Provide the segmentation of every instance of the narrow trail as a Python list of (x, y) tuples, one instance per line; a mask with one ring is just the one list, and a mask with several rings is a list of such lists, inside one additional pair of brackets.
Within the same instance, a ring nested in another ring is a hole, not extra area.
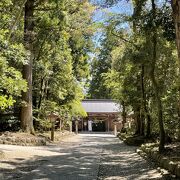
[(0, 150), (4, 151), (6, 155), (5, 158), (0, 161), (0, 180), (3, 179), (7, 180), (11, 179), (34, 180), (95, 180), (99, 179), (114, 180), (128, 180), (167, 179), (167, 177), (162, 177), (161, 173), (156, 170), (152, 165), (148, 163), (135, 153), (136, 147), (131, 147), (127, 146), (117, 138), (110, 134), (92, 133), (93, 134), (84, 133), (66, 139), (57, 145), (53, 145), (37, 147), (27, 147), (7, 145), (0, 145)]

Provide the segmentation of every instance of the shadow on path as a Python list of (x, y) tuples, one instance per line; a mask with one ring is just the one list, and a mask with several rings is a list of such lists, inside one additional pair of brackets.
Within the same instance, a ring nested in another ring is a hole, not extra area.
[[(40, 180), (78, 180), (113, 179), (122, 180), (127, 179), (138, 180), (145, 179), (143, 180), (152, 179), (164, 179), (158, 171), (150, 164), (149, 164), (138, 155), (135, 152), (136, 147), (131, 147), (127, 146), (112, 135), (108, 134), (88, 134), (84, 133), (74, 137), (75, 138), (79, 138), (77, 142), (71, 141), (63, 142), (58, 145), (54, 145), (42, 147), (39, 148), (42, 149), (42, 155), (34, 156), (33, 158), (26, 160), (22, 158), (17, 158), (8, 162), (6, 161), (1, 161), (2, 165), (4, 162), (4, 168), (0, 168), (0, 173), (3, 173), (4, 179), (11, 179)], [(44, 153), (48, 151), (55, 154), (54, 155), (46, 156), (46, 158)]]

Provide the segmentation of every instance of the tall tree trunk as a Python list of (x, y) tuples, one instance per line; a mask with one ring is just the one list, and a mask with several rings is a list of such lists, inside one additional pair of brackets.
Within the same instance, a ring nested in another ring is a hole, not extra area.
[[(146, 109), (147, 123), (147, 127), (146, 136), (147, 138), (151, 137), (151, 122), (152, 122), (150, 114), (148, 110), (149, 109)], [(147, 106), (146, 105), (146, 107), (147, 107)]]
[[(145, 91), (144, 78), (144, 65), (142, 65), (141, 68), (141, 83), (142, 97), (142, 101), (144, 102), (142, 102), (144, 114), (145, 114), (147, 125), (146, 137), (150, 137), (151, 135), (151, 117), (148, 110), (147, 105), (146, 95)], [(143, 127), (145, 126), (144, 124)]]
[(138, 135), (140, 134), (141, 130), (141, 125), (140, 112), (140, 108), (141, 107), (137, 106), (134, 108), (134, 112), (136, 124), (136, 129), (135, 134)]
[(23, 78), (27, 81), (28, 85), (28, 89), (27, 92), (23, 92), (22, 95), (23, 107), (22, 105), (20, 117), (21, 119), (21, 127), (23, 131), (34, 134), (33, 120), (32, 109), (32, 65), (34, 57), (33, 56), (33, 31), (34, 27), (33, 22), (34, 18), (33, 14), (34, 10), (34, 0), (27, 0), (25, 4), (25, 8), (24, 25), (24, 43), (26, 50), (28, 50), (30, 53), (28, 64), (24, 65), (22, 75), (23, 73)]
[(40, 92), (39, 96), (38, 109), (42, 108), (41, 107), (41, 104), (44, 96), (45, 88), (45, 79), (44, 81), (45, 77), (42, 77), (41, 80)]
[(152, 70), (150, 75), (153, 86), (154, 91), (157, 105), (158, 113), (158, 119), (160, 134), (160, 140), (159, 147), (159, 151), (162, 152), (164, 151), (165, 139), (165, 133), (164, 128), (163, 117), (162, 104), (161, 99), (159, 93), (159, 88), (157, 82), (155, 78), (154, 72)]
[(138, 129), (139, 133), (138, 134), (143, 136), (144, 134), (144, 119), (145, 115), (144, 117), (144, 112), (142, 104), (142, 96), (141, 81), (141, 75), (137, 75), (137, 97), (138, 101), (136, 105), (137, 107), (137, 113), (136, 111), (137, 115), (137, 118), (140, 118), (136, 120), (138, 121), (137, 122), (140, 124), (138, 125), (139, 131)]
[(141, 65), (141, 135), (144, 135), (145, 121), (145, 107), (144, 104), (145, 106), (144, 100), (145, 102), (145, 95), (144, 80), (144, 65)]
[(124, 132), (125, 131), (126, 133), (125, 125), (126, 121), (126, 106), (124, 101), (121, 102), (122, 106), (122, 132)]
[(180, 141), (180, 1), (178, 0), (172, 0), (172, 2), (173, 16), (174, 20), (176, 33), (176, 42), (178, 54), (178, 70), (179, 68), (178, 75), (179, 73), (178, 86), (179, 95), (178, 102), (178, 126), (179, 124), (178, 129), (178, 138)]
[(122, 128), (123, 130), (126, 122), (126, 106), (124, 101), (122, 101), (122, 120), (123, 118), (122, 123)]
[(140, 135), (143, 136), (144, 136), (144, 132), (145, 122), (145, 117), (144, 113), (145, 115), (143, 107), (141, 107), (140, 114)]
[[(143, 99), (144, 98), (140, 97), (140, 101), (138, 105), (137, 103), (137, 107), (135, 112), (136, 124), (137, 122), (136, 126), (136, 130), (135, 134), (142, 135), (144, 135), (144, 120), (145, 120), (143, 104)], [(134, 0), (133, 3), (134, 8), (133, 11), (133, 31), (135, 35), (138, 32), (137, 29), (138, 15), (139, 17), (138, 8), (140, 7), (139, 4), (139, 0)], [(140, 76), (138, 74), (137, 79), (137, 92), (141, 92), (142, 95), (142, 80)]]
[[(150, 76), (152, 83), (155, 95), (157, 105), (158, 113), (158, 122), (159, 124), (160, 136), (159, 151), (162, 152), (164, 151), (165, 139), (165, 133), (164, 128), (163, 117), (162, 104), (157, 81), (155, 77), (155, 69), (157, 57), (157, 51), (156, 53), (157, 47), (157, 30), (154, 24), (153, 27), (152, 38), (153, 50), (153, 54), (151, 67)], [(155, 0), (151, 0), (152, 4), (152, 9), (153, 17), (152, 21), (156, 19), (156, 7)], [(152, 23), (153, 25), (153, 22)]]

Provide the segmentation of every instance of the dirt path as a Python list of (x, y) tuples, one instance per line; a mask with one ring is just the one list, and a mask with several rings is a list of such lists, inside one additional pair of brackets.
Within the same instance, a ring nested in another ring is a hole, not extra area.
[(0, 161), (0, 179), (6, 179), (43, 180), (84, 180), (107, 179), (119, 180), (130, 179), (135, 180), (160, 179), (164, 179), (161, 174), (138, 155), (135, 152), (135, 147), (131, 147), (127, 146), (112, 135), (108, 134), (81, 134), (66, 139), (58, 145), (52, 145), (40, 147), (27, 147), (7, 145), (0, 145), (0, 150), (5, 151), (5, 158)]

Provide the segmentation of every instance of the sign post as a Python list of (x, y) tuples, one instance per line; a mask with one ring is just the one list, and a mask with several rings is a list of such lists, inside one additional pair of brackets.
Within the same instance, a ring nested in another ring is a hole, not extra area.
[(112, 122), (114, 123), (114, 135), (117, 136), (117, 121)]
[(51, 114), (47, 117), (50, 119), (51, 125), (51, 141), (54, 141), (54, 137), (55, 127), (55, 122), (58, 117), (59, 116), (54, 113), (52, 111)]

